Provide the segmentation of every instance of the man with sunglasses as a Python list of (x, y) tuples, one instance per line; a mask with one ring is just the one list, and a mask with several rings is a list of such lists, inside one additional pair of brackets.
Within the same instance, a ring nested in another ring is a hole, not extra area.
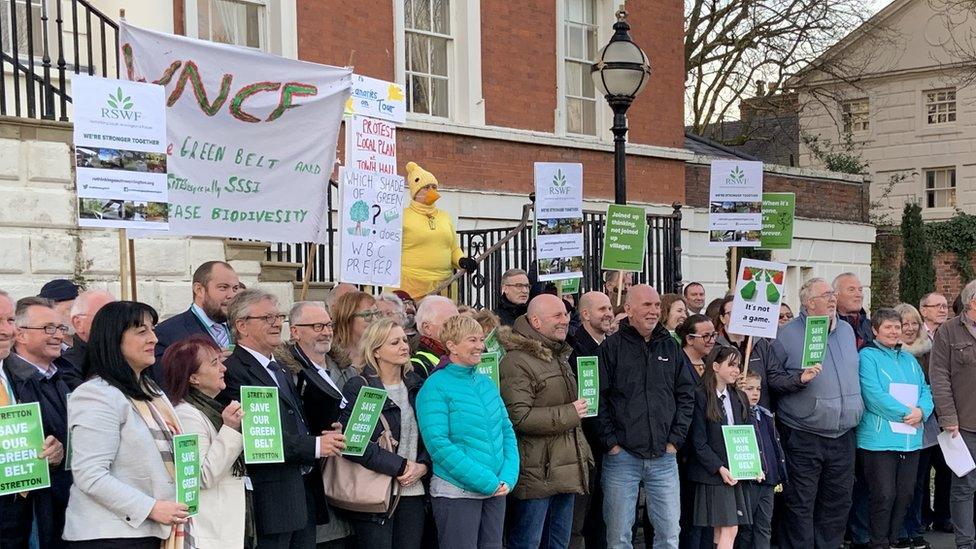
[[(60, 370), (71, 366), (60, 357), (62, 340), (68, 337), (69, 328), (50, 300), (37, 297), (28, 297), (18, 300), (15, 312), (15, 324), (17, 328), (14, 351), (3, 362), (5, 376), (10, 382), (10, 389), (18, 404), (36, 402), (40, 406), (45, 438), (45, 448), (41, 456), (49, 459), (51, 488), (25, 492), (0, 503), (4, 526), (15, 525), (27, 534), (36, 523), (39, 547), (60, 547), (72, 477), (64, 468), (64, 442), (67, 437), (67, 396), (69, 389), (61, 377)], [(19, 548), (17, 542), (7, 542), (8, 535), (3, 535), (3, 547)]]

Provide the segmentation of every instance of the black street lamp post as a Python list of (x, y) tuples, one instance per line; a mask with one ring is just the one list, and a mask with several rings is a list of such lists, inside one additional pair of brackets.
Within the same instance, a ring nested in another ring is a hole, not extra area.
[(651, 69), (645, 54), (632, 40), (629, 33), (630, 27), (626, 20), (627, 12), (621, 7), (616, 14), (617, 20), (613, 27), (615, 32), (606, 46), (601, 50), (598, 60), (591, 68), (591, 74), (597, 89), (603, 94), (614, 114), (612, 130), (614, 137), (614, 166), (615, 204), (626, 204), (626, 135), (628, 130), (626, 112), (635, 98), (641, 91), (647, 82), (651, 73)]

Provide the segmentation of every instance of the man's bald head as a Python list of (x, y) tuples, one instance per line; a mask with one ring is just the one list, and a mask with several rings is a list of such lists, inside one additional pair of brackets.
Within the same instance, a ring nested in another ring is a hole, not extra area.
[(569, 317), (565, 305), (561, 299), (551, 294), (542, 294), (529, 301), (526, 317), (533, 328), (542, 335), (550, 340), (562, 341), (566, 339), (568, 331)]
[(592, 335), (605, 335), (610, 329), (613, 319), (613, 309), (610, 299), (606, 294), (596, 291), (592, 291), (586, 293), (581, 296), (578, 308), (579, 314), (584, 328)]
[(631, 326), (639, 332), (645, 339), (649, 339), (660, 319), (661, 313), (661, 299), (657, 290), (647, 284), (639, 284), (630, 288), (626, 298), (625, 309)]
[(70, 313), (70, 322), (78, 338), (85, 342), (88, 342), (92, 322), (94, 317), (103, 306), (109, 303), (115, 302), (116, 298), (109, 292), (102, 290), (92, 290), (83, 292), (77, 297), (72, 306)]

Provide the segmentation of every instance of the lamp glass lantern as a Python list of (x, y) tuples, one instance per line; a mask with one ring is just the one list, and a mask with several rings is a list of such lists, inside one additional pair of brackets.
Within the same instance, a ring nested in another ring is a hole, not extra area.
[(613, 26), (615, 32), (610, 41), (600, 52), (597, 61), (591, 68), (591, 74), (597, 89), (609, 100), (613, 98), (627, 98), (631, 101), (642, 91), (650, 77), (651, 69), (646, 54), (632, 40), (629, 34), (630, 27), (626, 20), (627, 12), (621, 9), (617, 13), (617, 21)]

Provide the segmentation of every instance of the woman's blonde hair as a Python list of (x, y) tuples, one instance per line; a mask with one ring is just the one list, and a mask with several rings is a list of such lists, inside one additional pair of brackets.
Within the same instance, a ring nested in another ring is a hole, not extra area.
[[(900, 303), (893, 308), (899, 315), (902, 319), (907, 314), (913, 317), (913, 318), (918, 324), (918, 329), (915, 340), (916, 341), (922, 337), (926, 337), (924, 330), (924, 323), (918, 310), (912, 305), (908, 303)], [(904, 342), (907, 344), (915, 343), (913, 342)]]
[(466, 337), (473, 335), (483, 336), (484, 332), (482, 326), (473, 318), (469, 316), (460, 314), (451, 317), (446, 320), (441, 331), (440, 337), (442, 345), (447, 349), (447, 342), (451, 342), (455, 344), (459, 343)]
[(347, 348), (352, 344), (353, 335), (352, 326), (357, 310), (363, 305), (369, 307), (375, 305), (375, 299), (365, 292), (355, 291), (343, 295), (335, 301), (330, 312), (334, 325), (334, 343), (333, 347), (337, 347), (340, 352), (345, 353)]
[[(358, 360), (355, 361), (355, 366), (361, 374), (366, 364), (372, 367), (377, 374), (381, 373), (378, 363), (374, 353), (385, 344), (389, 338), (392, 331), (397, 328), (403, 329), (401, 326), (391, 319), (383, 319), (374, 322), (369, 325), (361, 338), (358, 350)], [(409, 357), (406, 364), (401, 367), (401, 376), (413, 370)]]
[(489, 333), (493, 330), (498, 328), (501, 324), (499, 317), (489, 309), (481, 309), (474, 313), (473, 317), (481, 326), (485, 334)]

